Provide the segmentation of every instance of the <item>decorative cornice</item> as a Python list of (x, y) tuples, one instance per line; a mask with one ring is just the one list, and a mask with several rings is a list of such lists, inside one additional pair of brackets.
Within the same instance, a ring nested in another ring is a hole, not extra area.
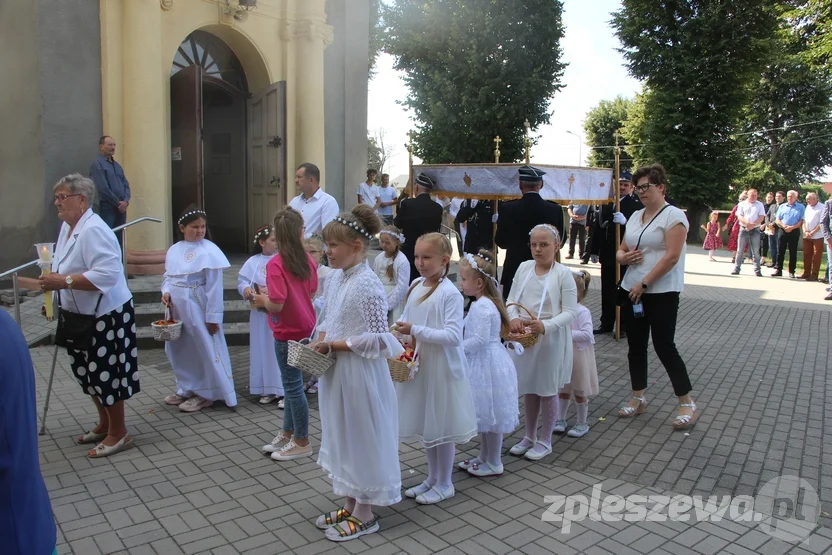
[(334, 40), (334, 27), (323, 22), (305, 19), (301, 21), (285, 19), (281, 25), (281, 38), (285, 41), (291, 41), (300, 38), (307, 38), (313, 40), (321, 40), (325, 46), (331, 45)]
[(160, 0), (160, 5), (163, 10), (167, 11), (172, 9), (173, 4), (173, 0)]

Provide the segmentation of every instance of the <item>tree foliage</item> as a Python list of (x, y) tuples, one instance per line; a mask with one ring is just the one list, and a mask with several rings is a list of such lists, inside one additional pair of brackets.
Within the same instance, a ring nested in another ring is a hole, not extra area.
[(613, 14), (612, 24), (623, 46), (622, 50), (630, 74), (644, 82), (646, 90), (637, 100), (638, 106), (626, 127), (630, 142), (646, 145), (635, 150), (637, 160), (662, 163), (667, 170), (671, 197), (689, 210), (692, 230), (698, 228), (699, 214), (725, 198), (741, 164), (742, 158), (732, 135), (737, 129), (749, 98), (749, 86), (762, 73), (771, 50), (771, 40), (777, 29), (780, 2), (773, 0), (745, 0), (741, 2), (726, 2), (719, 0), (664, 0), (658, 9), (655, 0), (622, 0), (622, 8)]
[(523, 157), (524, 120), (528, 119), (533, 129), (550, 121), (548, 105), (553, 95), (562, 88), (561, 80), (564, 68), (560, 43), (564, 30), (561, 19), (563, 7), (560, 0), (396, 0), (382, 9), (385, 26), (384, 49), (396, 58), (395, 68), (404, 71), (410, 94), (404, 105), (413, 110), (417, 124), (414, 153), (429, 163), (469, 163), (493, 161), (494, 136), (502, 137), (501, 161), (517, 161)]
[(368, 71), (370, 79), (374, 76), (376, 63), (382, 48), (383, 26), (383, 21), (381, 13), (381, 0), (370, 0), (369, 8), (370, 10), (368, 38), (369, 45), (368, 66)]
[[(624, 126), (634, 105), (634, 100), (619, 96), (612, 101), (603, 100), (588, 112), (584, 124), (584, 129), (588, 144), (592, 146), (602, 146), (615, 145), (618, 136), (618, 143), (623, 147), (620, 156), (621, 160), (620, 165), (621, 171), (630, 171), (632, 167), (632, 155), (626, 148), (626, 142), (623, 132)], [(613, 167), (615, 155), (614, 148), (593, 148), (588, 157), (588, 166), (608, 168)]]
[(800, 0), (794, 16), (801, 35), (807, 42), (807, 52), (811, 61), (818, 65), (828, 65), (832, 60), (832, 0)]

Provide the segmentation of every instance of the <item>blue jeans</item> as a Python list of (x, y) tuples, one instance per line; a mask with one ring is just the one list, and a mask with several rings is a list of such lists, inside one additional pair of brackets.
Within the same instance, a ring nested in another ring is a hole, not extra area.
[(301, 370), (288, 364), (288, 342), (275, 339), (275, 350), (281, 373), (282, 382), (284, 389), (284, 415), (283, 432), (292, 434), (297, 439), (306, 439), (308, 435), (309, 415), (308, 403), (305, 395), (303, 379)]
[(776, 268), (778, 256), (778, 243), (777, 234), (776, 232), (772, 235), (768, 236), (769, 246), (769, 250), (771, 254), (771, 265)]
[[(106, 224), (111, 228), (117, 227), (126, 223), (126, 213), (119, 212), (117, 208), (101, 205), (99, 211), (99, 215)], [(120, 231), (115, 232), (120, 247), (122, 247), (122, 232)]]
[(831, 276), (830, 273), (831, 272), (830, 267), (832, 267), (832, 247), (829, 246), (828, 240), (825, 239), (827, 256), (827, 272), (826, 277), (828, 282)]
[(754, 269), (755, 273), (760, 273), (761, 257), (760, 249), (761, 233), (759, 228), (749, 231), (740, 228), (738, 239), (738, 247), (735, 265), (735, 271), (739, 271), (742, 264), (743, 258), (742, 254), (745, 250), (746, 243), (749, 245), (749, 253), (754, 263)]

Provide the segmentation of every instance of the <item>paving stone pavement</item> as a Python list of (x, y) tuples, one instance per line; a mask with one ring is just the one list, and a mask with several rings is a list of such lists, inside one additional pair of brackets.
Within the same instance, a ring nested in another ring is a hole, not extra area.
[[(697, 403), (704, 409), (698, 424), (687, 434), (670, 429), (677, 401), (655, 354), (651, 355), (647, 413), (631, 420), (617, 419), (617, 408), (630, 396), (625, 344), (601, 336), (596, 345), (601, 393), (590, 404), (591, 433), (582, 439), (555, 436), (553, 454), (536, 463), (504, 455), (505, 473), (500, 477), (480, 480), (458, 471), (453, 474), (457, 496), (437, 506), (420, 506), (410, 499), (379, 511), (382, 532), (339, 545), (326, 541), (311, 519), (337, 505), (330, 484), (313, 459), (278, 464), (261, 455), (258, 449), (279, 430), (282, 415), (275, 405), (261, 406), (248, 393), (247, 348), (231, 348), (239, 405), (233, 410), (222, 406), (187, 415), (159, 402), (174, 387), (174, 379), (163, 351), (140, 352), (141, 392), (127, 403), (127, 419), (136, 448), (106, 460), (89, 460), (71, 438), (94, 423), (96, 410), (71, 377), (66, 356), (60, 354), (45, 436), (40, 437), (40, 459), (59, 529), (59, 554), (290, 553), (559, 553), (832, 553), (832, 456), (829, 432), (832, 415), (827, 407), (830, 313), (821, 285), (747, 275), (731, 277), (729, 264), (708, 264), (700, 250), (690, 249), (676, 342), (689, 369)], [(545, 495), (587, 495), (600, 483), (604, 495), (756, 495), (771, 478), (788, 474), (800, 476), (819, 494), (823, 512), (818, 526), (802, 544), (786, 543), (767, 534), (763, 523), (691, 516), (691, 522), (662, 521), (655, 515), (643, 522), (575, 521), (565, 534), (559, 522), (543, 522)], [(417, 444), (400, 445), (404, 487), (424, 480), (427, 460)], [(31, 349), (37, 372), (39, 407), (43, 404), (53, 347)], [(314, 447), (320, 432), (316, 398), (310, 397), (310, 435)], [(596, 279), (586, 303), (597, 319), (601, 301)], [(458, 448), (458, 460), (477, 454), (476, 441)], [(524, 435), (519, 431), (506, 441), (506, 449)]]

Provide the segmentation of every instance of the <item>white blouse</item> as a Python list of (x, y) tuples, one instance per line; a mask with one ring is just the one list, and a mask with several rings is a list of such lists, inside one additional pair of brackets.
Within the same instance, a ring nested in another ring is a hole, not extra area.
[[(128, 287), (122, 263), (122, 253), (115, 234), (90, 207), (82, 216), (70, 235), (70, 226), (65, 221), (61, 227), (56, 245), (51, 269), (53, 273), (65, 275), (83, 275), (100, 291), (59, 290), (61, 306), (66, 310), (100, 317), (123, 305), (133, 297)], [(97, 310), (94, 310), (100, 296), (101, 300)]]
[[(629, 265), (621, 284), (622, 288), (629, 291), (635, 284), (640, 283), (655, 266), (666, 255), (666, 233), (677, 225), (682, 225), (689, 230), (689, 224), (685, 213), (680, 209), (669, 205), (650, 225), (650, 220), (643, 221), (644, 209), (635, 212), (627, 223), (624, 237), (627, 247), (631, 250), (635, 250), (637, 245), (639, 250), (643, 252), (643, 261), (638, 264)], [(687, 245), (683, 244), (679, 260), (669, 272), (651, 284), (646, 293), (681, 292), (684, 288), (684, 273), (686, 249)]]

